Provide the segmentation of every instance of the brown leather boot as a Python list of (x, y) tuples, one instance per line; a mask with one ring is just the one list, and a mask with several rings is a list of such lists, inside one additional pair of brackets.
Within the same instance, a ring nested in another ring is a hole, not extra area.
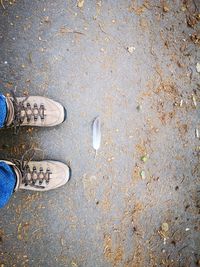
[(7, 116), (5, 126), (13, 126), (16, 128), (20, 126), (31, 126), (48, 127), (55, 126), (65, 121), (67, 116), (66, 109), (59, 103), (46, 97), (38, 96), (18, 97), (12, 96), (14, 97), (6, 97), (7, 109)]
[(71, 176), (71, 168), (65, 164), (58, 161), (47, 160), (39, 161), (30, 161), (25, 163), (17, 160), (8, 161), (2, 160), (9, 165), (14, 169), (17, 179), (17, 180), (14, 192), (18, 190), (18, 189), (22, 189), (38, 191), (48, 191), (62, 186), (67, 183)]

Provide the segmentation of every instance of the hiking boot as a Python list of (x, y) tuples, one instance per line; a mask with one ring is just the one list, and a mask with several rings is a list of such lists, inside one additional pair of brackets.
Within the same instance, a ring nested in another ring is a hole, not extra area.
[(59, 103), (55, 101), (45, 97), (39, 96), (17, 97), (12, 92), (13, 96), (11, 97), (6, 97), (7, 109), (7, 116), (5, 126), (14, 126), (16, 130), (20, 126), (31, 126), (48, 127), (57, 125), (65, 121), (67, 116), (66, 109)]
[(70, 178), (71, 174), (71, 169), (65, 164), (58, 161), (45, 160), (41, 161), (30, 161), (26, 163), (16, 160), (10, 161), (3, 161), (12, 167), (15, 173), (17, 178), (16, 185), (14, 191), (17, 191), (18, 189), (22, 189), (38, 191), (48, 191), (62, 186), (67, 183)]

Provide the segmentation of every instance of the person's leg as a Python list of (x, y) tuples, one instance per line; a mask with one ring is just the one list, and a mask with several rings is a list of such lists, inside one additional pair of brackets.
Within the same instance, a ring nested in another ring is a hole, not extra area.
[(14, 171), (11, 166), (10, 166), (5, 162), (1, 161), (3, 162), (0, 162), (0, 208), (4, 207), (8, 202), (12, 195), (13, 194), (16, 183), (16, 175)]
[(4, 95), (0, 94), (0, 127), (1, 129), (4, 125), (6, 119), (7, 113), (7, 108), (6, 99)]

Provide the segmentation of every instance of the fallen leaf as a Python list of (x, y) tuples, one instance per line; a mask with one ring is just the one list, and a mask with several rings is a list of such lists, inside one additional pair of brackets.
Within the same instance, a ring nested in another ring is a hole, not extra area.
[(144, 163), (147, 162), (148, 158), (147, 156), (142, 156), (141, 159)]
[(161, 227), (163, 232), (167, 232), (169, 230), (169, 226), (168, 223), (164, 222), (164, 224), (163, 222)]
[(170, 10), (168, 5), (166, 3), (163, 7), (163, 11), (167, 13), (168, 11), (169, 13), (169, 9)]

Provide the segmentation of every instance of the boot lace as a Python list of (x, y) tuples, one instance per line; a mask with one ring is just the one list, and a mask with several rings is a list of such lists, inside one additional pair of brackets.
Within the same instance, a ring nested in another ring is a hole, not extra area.
[(34, 103), (32, 107), (29, 102), (25, 102), (28, 100), (29, 96), (25, 97), (22, 101), (18, 102), (17, 98), (14, 92), (12, 90), (11, 92), (13, 99), (14, 113), (15, 111), (13, 123), (15, 130), (15, 132), (17, 132), (20, 126), (25, 120), (26, 119), (28, 124), (32, 119), (35, 121), (37, 121), (39, 117), (42, 121), (45, 119), (45, 109), (44, 104), (40, 104), (40, 106), (39, 107), (37, 103)]
[[(22, 179), (21, 183), (25, 185), (23, 186), (30, 186), (36, 188), (44, 189), (46, 185), (48, 185), (50, 181), (51, 177), (50, 176), (52, 173), (50, 169), (48, 167), (45, 171), (41, 166), (38, 170), (35, 165), (31, 169), (29, 165), (28, 165), (35, 155), (35, 149), (30, 149), (24, 154), (21, 160), (12, 159), (12, 161), (20, 170), (22, 175)], [(26, 156), (28, 152), (32, 152), (31, 156), (29, 156), (28, 160), (25, 160), (25, 154)]]

